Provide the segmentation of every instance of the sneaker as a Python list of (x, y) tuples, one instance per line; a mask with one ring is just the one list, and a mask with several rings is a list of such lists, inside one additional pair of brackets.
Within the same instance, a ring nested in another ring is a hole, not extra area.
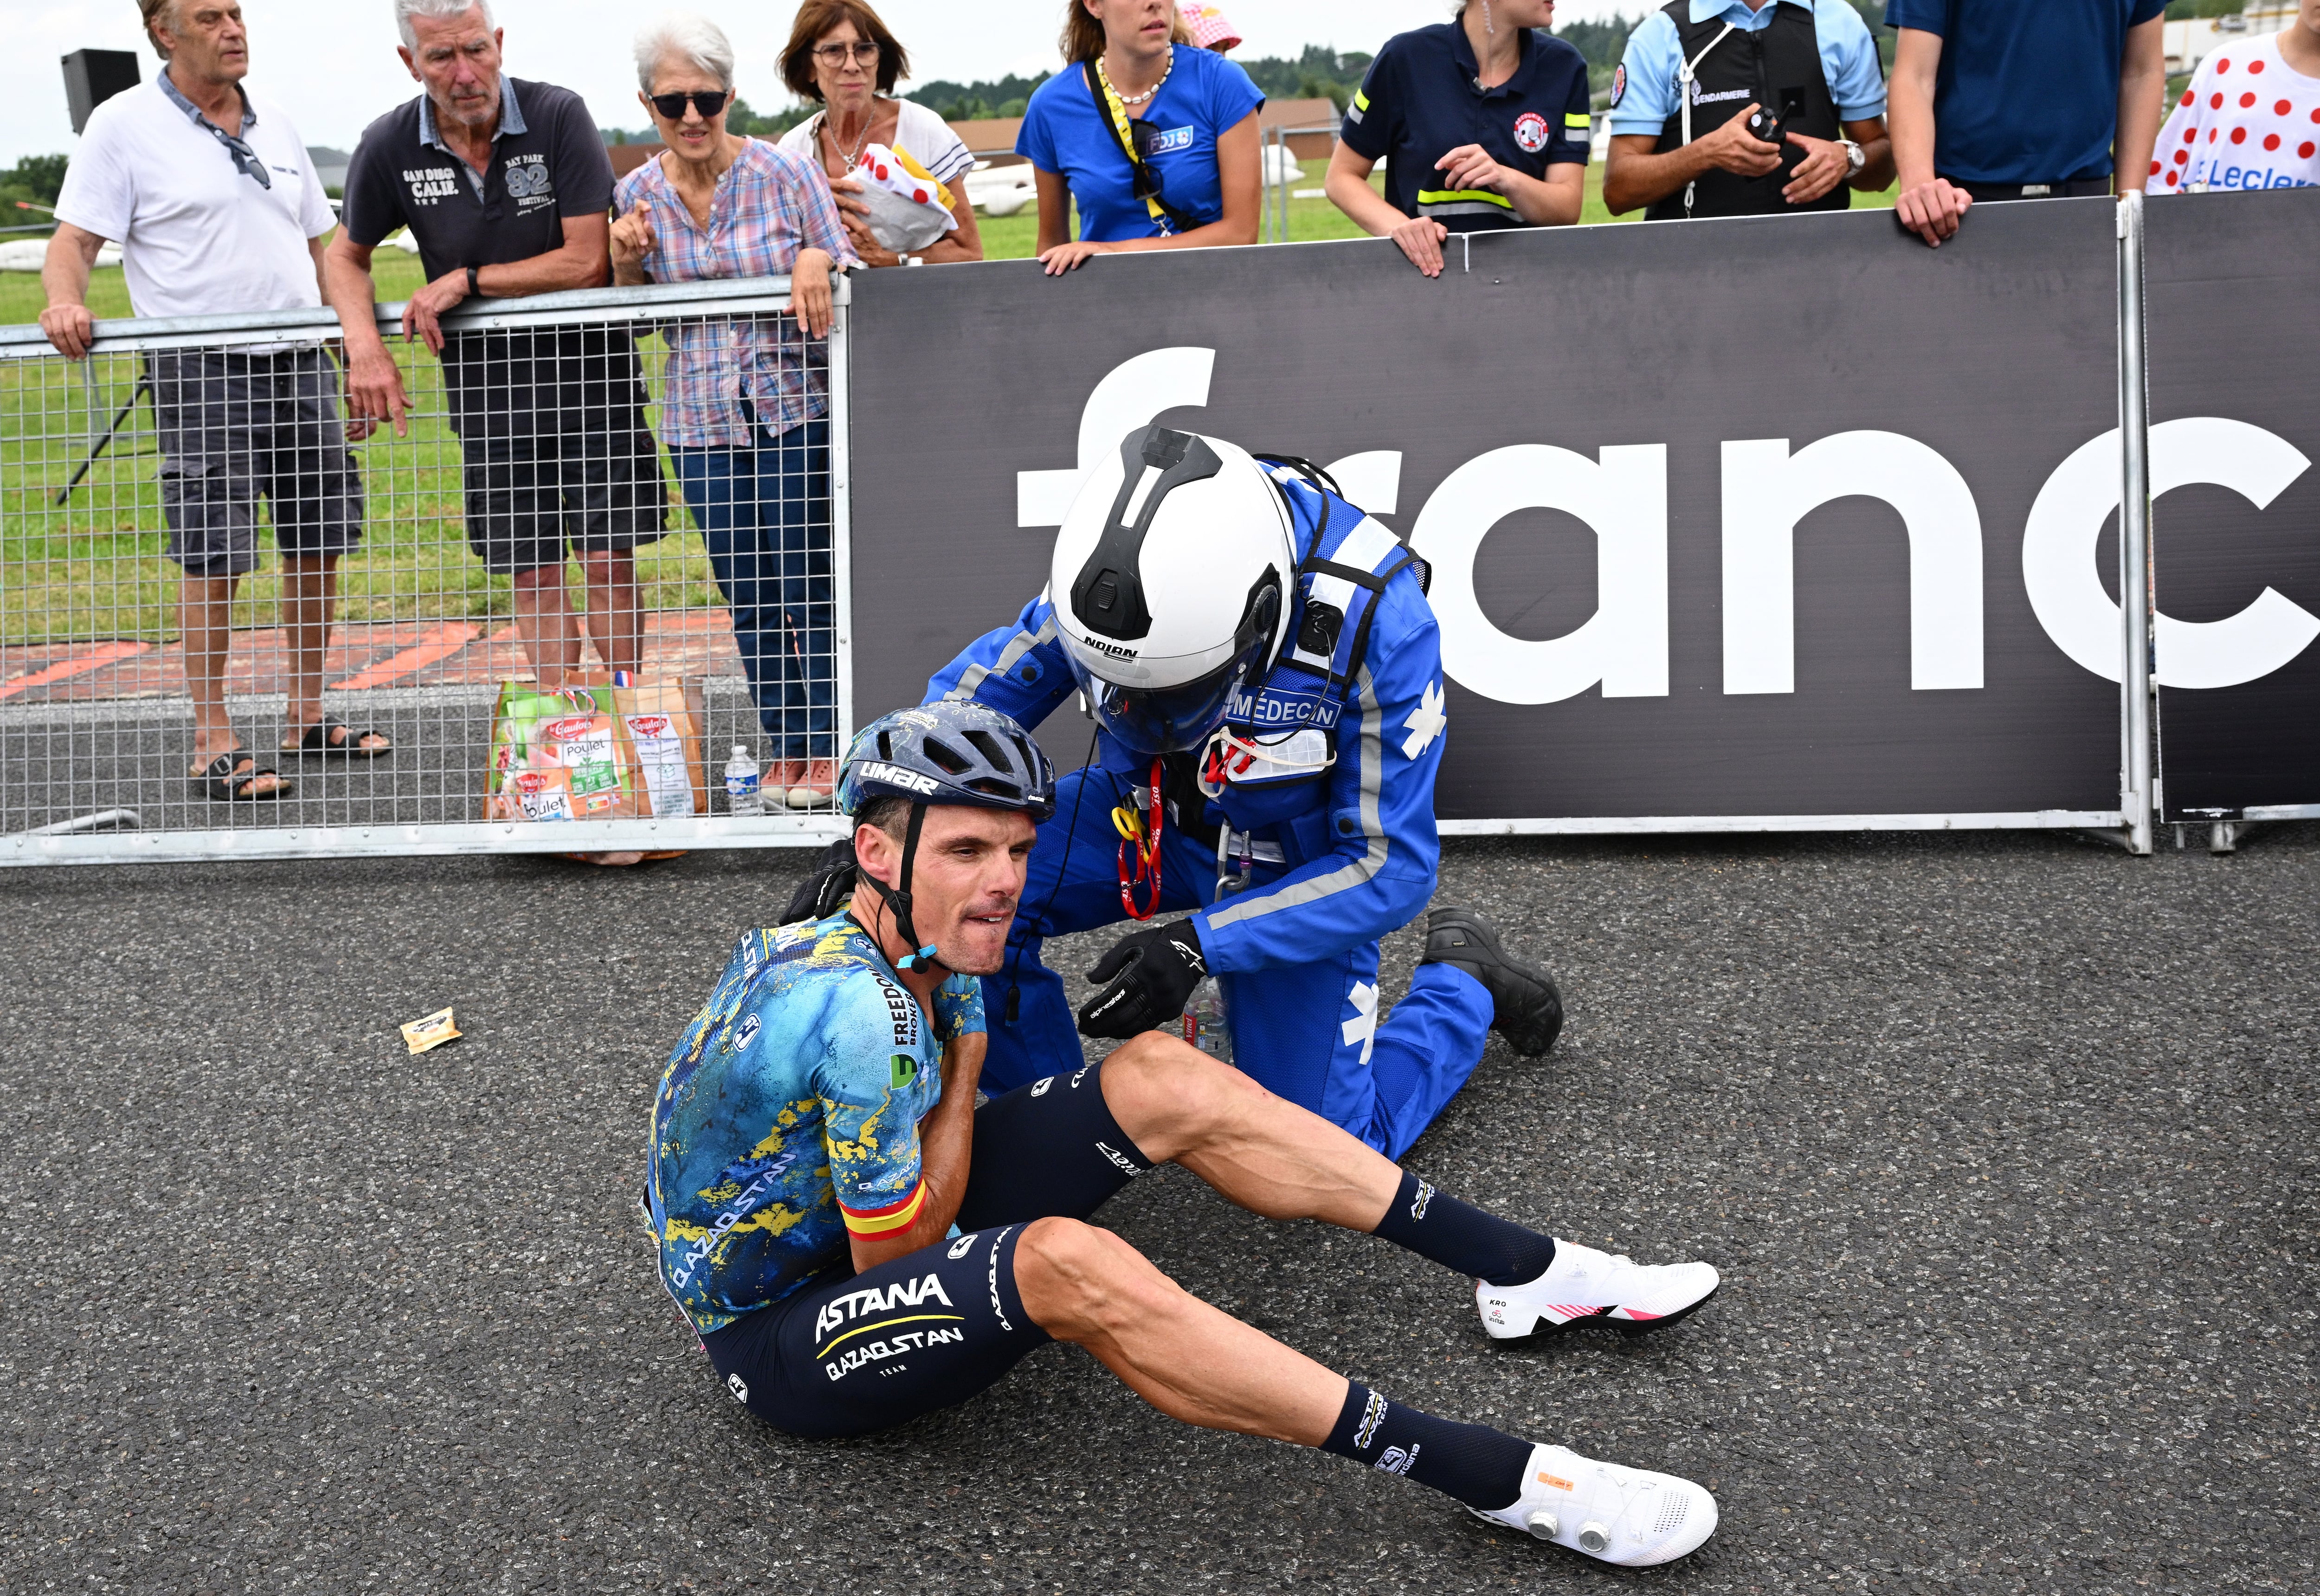
[(838, 781), (838, 767), (835, 761), (823, 759), (796, 762), (794, 775), (783, 797), (788, 809), (807, 810), (830, 807), (834, 800)]
[(1467, 1508), (1477, 1518), (1620, 1566), (1648, 1566), (1668, 1563), (1697, 1549), (1714, 1534), (1719, 1517), (1714, 1496), (1699, 1485), (1670, 1474), (1625, 1468), (1587, 1458), (1563, 1446), (1537, 1444), (1526, 1470), (1521, 1495), (1509, 1507), (1493, 1511)]
[(1478, 980), (1494, 1000), (1492, 1025), (1520, 1055), (1536, 1057), (1548, 1052), (1563, 1027), (1563, 1006), (1557, 987), (1541, 970), (1509, 958), (1501, 948), (1495, 927), (1478, 911), (1460, 905), (1436, 909), (1428, 917), (1427, 939), (1420, 964), (1449, 964)]
[(1704, 1262), (1639, 1266), (1631, 1259), (1557, 1239), (1554, 1261), (1543, 1274), (1529, 1283), (1505, 1287), (1477, 1281), (1475, 1300), (1486, 1331), (1494, 1338), (1512, 1339), (1582, 1321), (1599, 1321), (1630, 1334), (1645, 1333), (1681, 1320), (1706, 1302), (1720, 1287), (1720, 1275), (1714, 1266)]

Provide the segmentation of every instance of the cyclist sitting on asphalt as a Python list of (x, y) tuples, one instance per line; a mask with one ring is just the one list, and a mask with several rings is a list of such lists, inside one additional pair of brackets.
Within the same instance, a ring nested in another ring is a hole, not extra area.
[(1181, 1163), (1233, 1202), (1273, 1220), (1317, 1219), (1389, 1240), (1472, 1278), (1486, 1332), (1502, 1339), (1596, 1319), (1629, 1331), (1662, 1327), (1699, 1308), (1719, 1283), (1706, 1263), (1648, 1266), (1537, 1234), (1442, 1193), (1344, 1131), (1176, 1038), (1147, 1031), (1089, 1066), (1073, 1043), (1047, 1075), (975, 1107), (984, 1040), (979, 976), (1000, 969), (1037, 831), (1054, 806), (1053, 773), (1018, 723), (984, 705), (954, 701), (886, 715), (857, 736), (842, 775), (841, 803), (856, 822), (856, 891), (842, 913), (747, 935), (670, 1060), (656, 1101), (645, 1202), (664, 1279), (732, 1396), (780, 1429), (817, 1438), (869, 1434), (967, 1400), (1050, 1338), (1079, 1343), (1157, 1410), (1187, 1422), (1322, 1448), (1445, 1492), (1482, 1519), (1618, 1564), (1663, 1564), (1703, 1544), (1717, 1522), (1715, 1500), (1698, 1485), (1431, 1415), (1369, 1391), (1187, 1293), (1117, 1236), (1084, 1222), (1111, 1195), (1159, 1162)]

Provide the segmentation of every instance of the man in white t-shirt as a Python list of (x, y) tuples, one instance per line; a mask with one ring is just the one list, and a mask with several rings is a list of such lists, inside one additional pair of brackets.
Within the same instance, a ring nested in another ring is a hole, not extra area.
[[(240, 86), (249, 68), (248, 34), (236, 0), (139, 0), (150, 40), (168, 65), (162, 76), (98, 107), (68, 169), (42, 276), (48, 302), (41, 324), (59, 351), (76, 361), (90, 354), (95, 327), (85, 299), (95, 255), (106, 240), (121, 241), (133, 309), (144, 318), (319, 308), (322, 249), (335, 222), (318, 175), (286, 113)], [(363, 489), (339, 411), (340, 376), (316, 338), (313, 342), (158, 351), (145, 367), (164, 458), (160, 476), (170, 558), (181, 567), (180, 614), (188, 688), (195, 713), (194, 779), (213, 799), (276, 799), (291, 785), (241, 750), (223, 700), (231, 604), (240, 577), (256, 567), (257, 499), (267, 498), (282, 562), (282, 604), (293, 672), (284, 750), (362, 758), (388, 752), (390, 740), (324, 715), (321, 694), (338, 562), (362, 537)]]
[(2150, 171), (2150, 195), (2320, 186), (2320, 0), (2301, 0), (2298, 16), (2279, 33), (2228, 43), (2207, 56), (2162, 129)]

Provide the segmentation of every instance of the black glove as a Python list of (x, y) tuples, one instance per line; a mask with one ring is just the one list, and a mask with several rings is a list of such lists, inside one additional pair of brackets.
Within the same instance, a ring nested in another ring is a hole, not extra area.
[(1079, 1030), (1089, 1037), (1124, 1039), (1165, 1024), (1183, 1012), (1185, 1002), (1208, 971), (1194, 920), (1188, 918), (1164, 925), (1143, 927), (1126, 935), (1086, 974), (1089, 981), (1110, 984), (1078, 1011)]
[(857, 866), (851, 838), (830, 843), (816, 873), (799, 883), (779, 923), (785, 924), (825, 919), (837, 912), (854, 890)]

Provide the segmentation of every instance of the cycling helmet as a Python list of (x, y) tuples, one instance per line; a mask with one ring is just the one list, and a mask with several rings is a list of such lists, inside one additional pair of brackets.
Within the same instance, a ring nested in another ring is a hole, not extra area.
[(1281, 646), (1297, 557), (1288, 509), (1266, 467), (1231, 442), (1154, 425), (1131, 435), (1092, 473), (1073, 503), (1055, 545), (1048, 595), (1066, 656), (1097, 719), (1127, 748), (1154, 755), (1200, 747), (1221, 721), (1233, 692), (1271, 666)]
[(883, 899), (912, 952), (898, 961), (897, 969), (930, 966), (937, 962), (934, 945), (921, 943), (912, 918), (911, 886), (917, 849), (927, 809), (932, 805), (959, 805), (1025, 812), (1038, 824), (1053, 816), (1055, 779), (1051, 764), (1035, 740), (1010, 716), (971, 701), (946, 701), (886, 714), (856, 734), (844, 765), (838, 798), (843, 812), (857, 818), (870, 803), (885, 797), (902, 798), (911, 804), (897, 884), (892, 888), (858, 868), (856, 881)]
[(1036, 741), (1011, 717), (977, 703), (947, 701), (889, 713), (868, 725), (855, 738), (843, 766), (838, 799), (840, 810), (853, 817), (875, 798), (893, 796), (925, 804), (956, 804), (1028, 812), (1036, 822), (1047, 821), (1054, 812), (1055, 778), (1051, 764)]

